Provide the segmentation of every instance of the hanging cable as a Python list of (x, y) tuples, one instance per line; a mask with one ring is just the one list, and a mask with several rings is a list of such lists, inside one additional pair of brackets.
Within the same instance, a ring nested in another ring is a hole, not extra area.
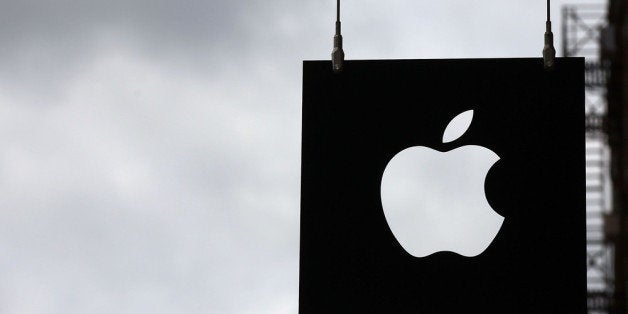
[(553, 40), (553, 34), (551, 28), (550, 4), (550, 0), (547, 0), (547, 15), (545, 37), (545, 43), (543, 51), (543, 56), (544, 68), (547, 70), (552, 70), (555, 65), (555, 57), (556, 51), (554, 47)]
[(337, 73), (341, 72), (343, 67), (344, 55), (341, 31), (340, 12), (340, 0), (337, 0), (336, 13), (335, 31), (334, 42), (334, 46), (331, 54), (333, 71)]

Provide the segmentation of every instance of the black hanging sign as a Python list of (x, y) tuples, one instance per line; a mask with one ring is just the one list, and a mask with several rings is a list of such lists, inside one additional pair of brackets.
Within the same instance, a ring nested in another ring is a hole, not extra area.
[(343, 313), (555, 313), (584, 314), (586, 310), (584, 115), (584, 60), (580, 58), (558, 58), (553, 72), (544, 72), (542, 59), (345, 61), (343, 72), (334, 75), (330, 61), (304, 61), (302, 157), (300, 287), (299, 314)]

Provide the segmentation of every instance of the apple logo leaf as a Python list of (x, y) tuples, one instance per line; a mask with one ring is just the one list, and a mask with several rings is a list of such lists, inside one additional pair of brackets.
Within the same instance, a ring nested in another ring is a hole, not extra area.
[(457, 139), (463, 135), (467, 130), (472, 122), (473, 114), (473, 110), (468, 110), (461, 113), (452, 119), (447, 126), (444, 132), (442, 140), (443, 143), (448, 143), (453, 141)]

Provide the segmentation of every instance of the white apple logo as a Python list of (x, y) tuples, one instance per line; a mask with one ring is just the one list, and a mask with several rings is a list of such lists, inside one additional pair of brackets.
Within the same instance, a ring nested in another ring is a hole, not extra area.
[[(381, 181), (381, 200), (386, 220), (395, 238), (408, 253), (416, 257), (423, 257), (441, 251), (451, 251), (467, 257), (477, 256), (486, 250), (501, 228), (504, 219), (491, 208), (486, 198), (484, 184), (488, 171), (500, 158), (492, 151), (482, 146), (468, 145), (445, 152), (440, 152), (427, 147), (420, 146), (410, 147), (396, 154), (387, 164)], [(457, 115), (444, 130), (443, 143), (454, 141), (465, 133), (471, 123), (473, 116), (473, 109)]]

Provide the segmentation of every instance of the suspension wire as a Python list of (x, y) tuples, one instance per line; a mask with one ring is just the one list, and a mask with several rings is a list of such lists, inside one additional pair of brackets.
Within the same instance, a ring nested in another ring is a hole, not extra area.
[(343, 68), (344, 55), (341, 31), (340, 12), (340, 0), (337, 0), (336, 5), (336, 18), (335, 27), (334, 46), (331, 54), (332, 60), (332, 67), (334, 72), (337, 73), (341, 72)]
[(553, 70), (555, 65), (555, 57), (556, 51), (554, 47), (553, 40), (553, 34), (551, 28), (550, 4), (550, 0), (547, 0), (546, 8), (547, 12), (546, 28), (545, 35), (545, 44), (543, 50), (543, 58), (544, 68), (547, 70)]
[[(555, 65), (555, 57), (556, 51), (553, 42), (553, 36), (551, 22), (551, 4), (550, 0), (546, 0), (546, 20), (545, 43), (542, 54), (543, 54), (543, 58), (544, 68), (547, 70), (553, 70)], [(343, 39), (341, 33), (340, 8), (340, 0), (336, 0), (336, 18), (335, 27), (334, 46), (331, 54), (333, 71), (337, 73), (341, 72), (343, 68), (344, 57), (343, 44)]]

